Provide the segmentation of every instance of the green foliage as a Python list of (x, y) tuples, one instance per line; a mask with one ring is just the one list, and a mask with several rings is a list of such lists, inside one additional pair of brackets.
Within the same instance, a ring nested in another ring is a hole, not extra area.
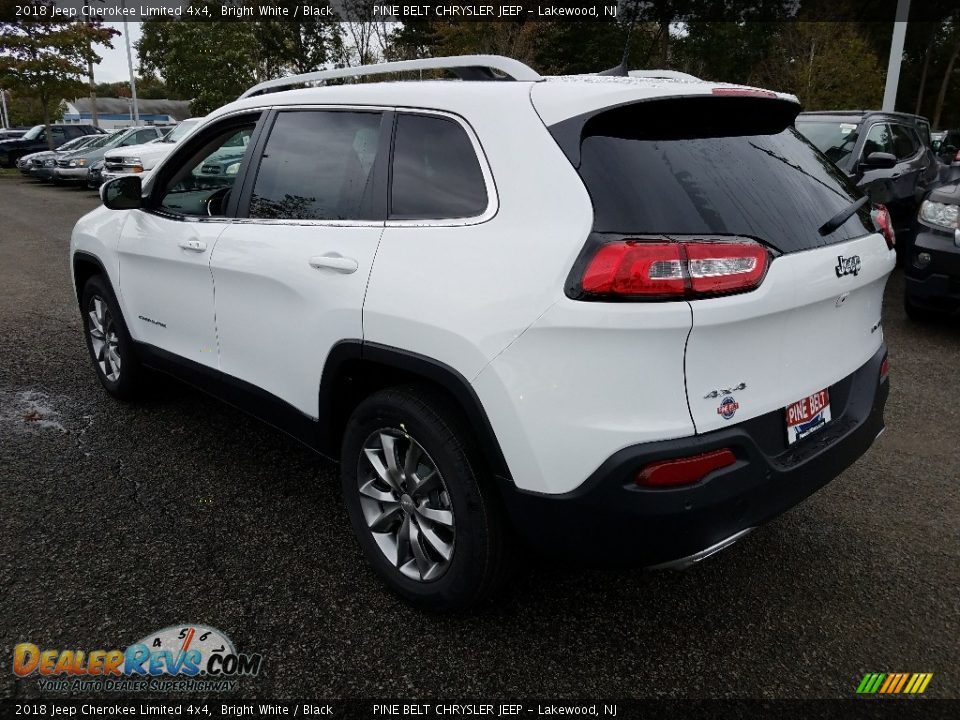
[(83, 90), (83, 80), (87, 73), (87, 62), (100, 62), (93, 45), (112, 46), (110, 40), (116, 32), (97, 23), (63, 22), (46, 21), (42, 23), (22, 22), (0, 22), (0, 86), (20, 95), (32, 96), (38, 104), (44, 121), (48, 125), (63, 98), (77, 94)]

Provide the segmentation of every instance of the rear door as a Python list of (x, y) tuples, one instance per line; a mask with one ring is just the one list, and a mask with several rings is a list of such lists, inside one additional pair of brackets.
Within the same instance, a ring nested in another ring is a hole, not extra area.
[(720, 103), (708, 99), (695, 101), (671, 100), (637, 103), (635, 112), (620, 111), (617, 121), (592, 120), (584, 125), (579, 171), (594, 200), (595, 232), (630, 237), (658, 236), (677, 242), (750, 239), (767, 247), (770, 266), (758, 288), (737, 294), (688, 300), (693, 316), (684, 359), (688, 407), (697, 432), (704, 433), (783, 408), (827, 388), (869, 361), (883, 342), (880, 323), (883, 288), (895, 261), (882, 236), (874, 229), (868, 207), (854, 213), (834, 231), (822, 234), (819, 228), (861, 196), (841, 171), (786, 122), (754, 98)]
[(367, 282), (384, 225), (386, 176), (384, 156), (389, 149), (390, 112), (367, 109), (285, 109), (276, 113), (258, 165), (245, 181), (238, 218), (220, 237), (210, 263), (216, 290), (216, 319), (223, 373), (262, 389), (314, 419), (318, 417), (320, 375), (330, 348), (341, 339), (363, 339), (362, 310)]

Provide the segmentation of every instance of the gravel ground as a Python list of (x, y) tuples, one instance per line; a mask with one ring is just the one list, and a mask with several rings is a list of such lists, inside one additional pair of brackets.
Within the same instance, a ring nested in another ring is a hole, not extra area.
[(364, 564), (341, 505), (334, 466), (245, 415), (174, 383), (145, 406), (119, 405), (102, 391), (88, 362), (68, 273), (68, 237), (75, 220), (99, 201), (93, 191), (45, 186), (9, 175), (0, 179), (0, 580), (0, 697), (38, 697), (36, 679), (16, 679), (10, 670), (13, 645), (26, 641), (48, 648), (122, 648), (156, 629), (189, 621), (223, 629), (241, 651), (264, 654), (263, 672), (242, 683), (241, 694), (275, 698), (416, 696), (425, 697), (851, 697), (865, 671), (934, 672), (927, 696), (960, 698), (960, 469), (955, 432), (960, 425), (960, 327), (954, 323), (911, 324), (901, 309), (902, 279), (898, 272), (888, 285), (885, 327), (890, 348), (892, 391), (886, 413), (888, 431), (858, 463), (811, 499), (724, 553), (683, 573), (574, 569), (542, 564), (527, 569), (498, 604), (468, 616), (438, 617), (412, 611), (382, 589)]

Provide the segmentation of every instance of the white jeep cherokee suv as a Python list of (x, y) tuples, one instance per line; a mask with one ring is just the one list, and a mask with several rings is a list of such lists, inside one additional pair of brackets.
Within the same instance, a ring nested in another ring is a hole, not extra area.
[[(896, 259), (884, 208), (871, 208), (845, 177), (792, 127), (799, 105), (793, 96), (687, 78), (586, 76), (545, 78), (512, 59), (474, 55), (307, 74), (264, 83), (212, 114), (158, 166), (144, 187), (134, 175), (104, 185), (104, 204), (79, 221), (71, 239), (71, 268), (93, 366), (108, 393), (130, 399), (150, 383), (149, 369), (173, 374), (252, 413), (340, 463), (343, 495), (357, 537), (370, 563), (390, 587), (414, 603), (441, 608), (461, 606), (489, 594), (504, 578), (514, 541), (593, 559), (678, 567), (708, 556), (806, 498), (862, 455), (881, 431), (889, 382), (880, 311), (884, 287)], [(265, 92), (332, 77), (444, 67), (465, 81), (382, 82)]]

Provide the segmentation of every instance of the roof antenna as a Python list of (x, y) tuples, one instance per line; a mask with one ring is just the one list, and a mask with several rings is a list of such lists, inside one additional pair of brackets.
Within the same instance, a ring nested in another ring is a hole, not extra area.
[(634, 13), (629, 23), (621, 61), (618, 65), (606, 70), (597, 73), (597, 75), (604, 76), (612, 76), (629, 77), (629, 68), (628, 63), (633, 29), (639, 14), (639, 10), (635, 1), (634, 6)]

